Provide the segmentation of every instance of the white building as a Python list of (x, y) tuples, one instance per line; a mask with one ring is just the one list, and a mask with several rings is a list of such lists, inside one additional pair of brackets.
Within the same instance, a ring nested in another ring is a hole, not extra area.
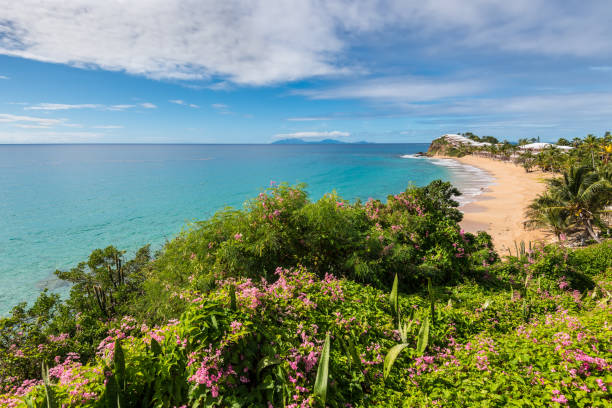
[(539, 152), (546, 149), (546, 148), (553, 147), (560, 150), (564, 151), (568, 151), (572, 149), (573, 149), (573, 147), (567, 146), (560, 146), (549, 143), (541, 142), (537, 142), (539, 143), (534, 143), (528, 144), (521, 146), (518, 147), (523, 150), (527, 150), (537, 152)]
[(446, 134), (442, 136), (445, 139), (451, 144), (455, 146), (462, 145), (469, 145), (479, 147), (486, 146), (490, 146), (490, 143), (482, 142), (478, 142), (458, 134)]

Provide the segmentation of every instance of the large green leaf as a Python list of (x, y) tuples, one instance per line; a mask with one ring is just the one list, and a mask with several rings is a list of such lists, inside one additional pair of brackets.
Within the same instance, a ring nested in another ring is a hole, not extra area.
[(383, 372), (383, 377), (385, 380), (388, 376), (393, 365), (394, 365), (395, 361), (400, 353), (404, 348), (408, 346), (407, 342), (395, 345), (391, 348), (385, 357), (384, 361)]
[(390, 304), (393, 314), (397, 317), (399, 316), (399, 312), (398, 291), (398, 277), (396, 273), (395, 275), (391, 292), (389, 296), (389, 300)]
[(114, 347), (114, 356), (113, 360), (114, 366), (114, 374), (120, 391), (125, 391), (125, 384), (126, 380), (125, 371), (125, 357), (124, 352), (121, 345), (121, 341), (118, 339), (116, 339)]
[(329, 333), (327, 333), (324, 345), (320, 356), (319, 361), (314, 387), (314, 394), (320, 401), (323, 407), (325, 404), (327, 392), (329, 372), (330, 339)]
[(261, 371), (270, 366), (280, 364), (281, 360), (269, 356), (265, 356), (258, 362), (256, 373), (259, 378)]
[(55, 394), (50, 384), (48, 375), (49, 371), (47, 366), (44, 361), (42, 364), (42, 377), (44, 385), (45, 393), (46, 398), (47, 408), (58, 408), (58, 405), (56, 401)]
[(423, 354), (428, 345), (429, 340), (430, 322), (427, 316), (421, 325), (418, 333), (417, 342), (417, 352), (420, 356)]

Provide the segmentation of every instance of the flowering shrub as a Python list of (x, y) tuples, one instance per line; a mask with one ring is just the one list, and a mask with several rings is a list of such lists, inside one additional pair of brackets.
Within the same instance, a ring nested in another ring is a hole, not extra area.
[(162, 254), (153, 264), (153, 270), (145, 284), (147, 291), (156, 295), (142, 299), (142, 306), (164, 316), (175, 315), (183, 310), (175, 297), (168, 299), (168, 294), (190, 285), (206, 292), (215, 280), (233, 276), (274, 279), (273, 272), (277, 266), (288, 268), (303, 265), (320, 277), (328, 273), (385, 288), (389, 287), (395, 273), (399, 274), (405, 289), (420, 287), (429, 276), (439, 283), (448, 283), (459, 278), (474, 265), (493, 264), (499, 259), (486, 232), (477, 236), (462, 231), (458, 223), (462, 217), (453, 198), (460, 193), (448, 183), (436, 181), (425, 187), (411, 187), (401, 193), (389, 196), (386, 203), (376, 200), (352, 204), (333, 194), (326, 195), (316, 202), (310, 202), (302, 186), (291, 187), (283, 184), (271, 188), (245, 204), (244, 210), (230, 210), (219, 212), (209, 220), (197, 223), (166, 246)]
[[(408, 348), (415, 349), (419, 323), (434, 316), (429, 343), (423, 355), (406, 353), (399, 356), (388, 378), (383, 380), (383, 357), (400, 338), (386, 292), (326, 274), (322, 279), (304, 268), (276, 268), (274, 279), (228, 278), (219, 282), (217, 288), (204, 295), (193, 288), (178, 296), (187, 309), (181, 318), (159, 327), (150, 327), (130, 317), (117, 321), (99, 346), (95, 363), (81, 366), (76, 355), (57, 360), (49, 372), (54, 391), (63, 406), (98, 406), (107, 400), (109, 376), (114, 375), (113, 361), (118, 338), (125, 352), (126, 401), (147, 402), (156, 406), (276, 406), (303, 407), (316, 406), (313, 389), (325, 333), (331, 333), (331, 351), (326, 405), (331, 406), (500, 406), (517, 405), (540, 406), (603, 406), (610, 403), (608, 390), (612, 383), (612, 328), (609, 322), (609, 298), (603, 295), (612, 288), (604, 273), (593, 276), (599, 289), (575, 296), (575, 289), (552, 279), (521, 283), (522, 291), (507, 281), (501, 290), (491, 278), (436, 289), (435, 305), (432, 311), (428, 294), (400, 295), (401, 313), (415, 323), (407, 334)], [(9, 406), (24, 406), (25, 399), (44, 402), (44, 391), (38, 381), (29, 381), (17, 388), (7, 388), (0, 401)], [(531, 312), (525, 315), (526, 298)]]
[[(375, 200), (351, 204), (332, 194), (310, 204), (303, 189), (282, 185), (263, 193), (243, 210), (223, 212), (183, 233), (150, 262), (147, 247), (125, 265), (114, 248), (95, 251), (89, 261), (62, 275), (77, 281), (67, 302), (45, 292), (30, 309), (18, 305), (11, 316), (0, 321), (0, 407), (47, 406), (47, 395), (52, 395), (61, 407), (149, 406), (164, 407), (227, 407), (231, 406), (298, 407), (322, 406), (321, 388), (325, 388), (325, 407), (383, 406), (610, 406), (612, 335), (609, 319), (612, 288), (610, 242), (579, 250), (553, 246), (536, 248), (499, 261), (487, 234), (466, 234), (457, 226), (462, 215), (456, 210), (451, 186), (442, 182), (390, 196), (386, 204)], [(400, 290), (390, 297), (388, 284), (397, 273)], [(45, 387), (40, 375), (43, 362), (50, 367)], [(327, 334), (331, 345), (329, 353), (323, 347)]]

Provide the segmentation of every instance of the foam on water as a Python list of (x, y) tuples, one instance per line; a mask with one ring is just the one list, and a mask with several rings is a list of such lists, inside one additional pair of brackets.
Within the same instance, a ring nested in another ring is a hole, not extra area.
[(476, 200), (476, 197), (482, 194), (488, 186), (494, 184), (495, 179), (490, 173), (477, 167), (461, 163), (457, 160), (444, 158), (433, 158), (412, 154), (400, 155), (400, 158), (422, 160), (426, 160), (438, 166), (444, 167), (450, 170), (449, 176), (449, 180), (462, 192), (462, 196), (458, 197), (457, 200), (461, 205), (465, 205)]

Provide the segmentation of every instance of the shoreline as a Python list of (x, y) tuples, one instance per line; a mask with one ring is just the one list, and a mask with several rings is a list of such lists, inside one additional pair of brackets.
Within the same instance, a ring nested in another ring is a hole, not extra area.
[(437, 158), (452, 159), (462, 164), (476, 167), (490, 174), (494, 179), (492, 183), (485, 188), (481, 194), (475, 196), (472, 201), (459, 207), (465, 216), (460, 224), (465, 231), (473, 233), (482, 230), (487, 232), (492, 236), (495, 248), (500, 255), (506, 253), (510, 247), (513, 251), (515, 243), (541, 241), (547, 242), (551, 240), (551, 235), (541, 230), (530, 231), (523, 229), (524, 213), (529, 203), (545, 190), (544, 179), (549, 178), (549, 174), (536, 171), (528, 173), (521, 167), (509, 162), (504, 162), (484, 157), (466, 156), (460, 158), (444, 156), (433, 156)]

